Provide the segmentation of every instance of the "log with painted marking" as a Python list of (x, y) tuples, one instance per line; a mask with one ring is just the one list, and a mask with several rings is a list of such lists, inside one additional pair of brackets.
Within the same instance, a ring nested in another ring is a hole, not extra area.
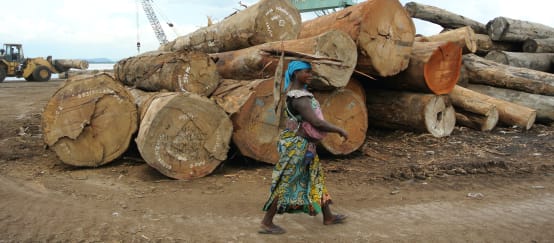
[(132, 98), (127, 90), (109, 74), (101, 73), (93, 76), (87, 75), (80, 76), (68, 80), (61, 88), (56, 91), (45, 107), (42, 116), (42, 126), (45, 143), (55, 152), (62, 162), (76, 166), (99, 166), (111, 162), (125, 152), (129, 145), (132, 136), (137, 128), (137, 111)]
[(289, 1), (277, 0), (262, 0), (245, 9), (241, 10), (217, 23), (201, 28), (189, 34), (177, 37), (176, 39), (160, 47), (159, 50), (167, 51), (188, 50), (195, 50), (210, 53), (221, 52), (235, 50), (274, 41), (296, 39), (300, 30), (301, 24), (301, 18), (299, 12)]
[(148, 91), (159, 91), (164, 90), (169, 91), (190, 92), (205, 96), (207, 96), (213, 92), (219, 83), (220, 77), (216, 70), (216, 66), (212, 59), (206, 54), (201, 52), (167, 52), (153, 51), (121, 60), (113, 66), (116, 79), (120, 81), (126, 85), (136, 87)]
[(233, 128), (230, 120), (226, 113), (217, 105), (207, 98), (191, 93), (169, 92), (161, 92), (145, 99), (139, 106), (144, 111), (141, 118), (139, 130), (135, 141), (142, 157), (148, 164), (166, 176), (177, 179), (192, 179), (208, 175), (213, 172), (220, 163), (226, 159)]

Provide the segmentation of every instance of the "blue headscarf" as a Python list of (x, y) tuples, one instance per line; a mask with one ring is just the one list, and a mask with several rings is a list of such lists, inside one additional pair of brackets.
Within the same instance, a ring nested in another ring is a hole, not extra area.
[(286, 90), (290, 84), (293, 73), (298, 70), (307, 69), (311, 69), (311, 65), (309, 63), (302, 61), (291, 61), (290, 63), (289, 61), (288, 67), (285, 73), (285, 77), (284, 90)]

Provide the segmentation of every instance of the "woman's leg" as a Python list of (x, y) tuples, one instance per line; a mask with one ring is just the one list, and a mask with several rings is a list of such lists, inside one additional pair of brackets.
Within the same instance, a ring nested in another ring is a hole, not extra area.
[(322, 210), (323, 216), (323, 224), (326, 225), (342, 223), (346, 218), (346, 215), (336, 214), (332, 214), (330, 207), (328, 203), (324, 203), (323, 206)]
[(281, 234), (286, 232), (284, 229), (277, 225), (273, 224), (273, 219), (277, 211), (277, 203), (278, 199), (276, 198), (275, 198), (264, 216), (264, 217), (261, 223), (262, 224), (262, 228), (259, 232), (259, 233), (270, 234)]

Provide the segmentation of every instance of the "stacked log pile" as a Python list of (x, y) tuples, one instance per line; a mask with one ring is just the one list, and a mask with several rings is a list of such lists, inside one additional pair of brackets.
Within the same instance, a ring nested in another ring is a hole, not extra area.
[[(43, 115), (45, 142), (54, 149), (63, 162), (78, 166), (96, 166), (110, 162), (125, 150), (134, 131), (138, 129), (135, 141), (143, 159), (154, 168), (171, 178), (190, 179), (209, 175), (226, 159), (231, 143), (246, 157), (272, 164), (279, 160), (276, 143), (284, 122), (283, 108), (284, 94), (280, 85), (288, 62), (293, 59), (311, 62), (314, 75), (311, 90), (320, 103), (326, 120), (347, 130), (351, 137), (347, 141), (332, 133), (321, 141), (321, 147), (334, 155), (345, 155), (357, 150), (365, 141), (367, 128), (406, 129), (429, 133), (436, 137), (450, 136), (456, 124), (488, 132), (499, 124), (530, 129), (535, 121), (552, 122), (553, 116), (554, 74), (547, 73), (548, 59), (552, 60), (552, 54), (522, 55), (512, 52), (521, 51), (525, 41), (528, 49), (544, 51), (552, 46), (545, 38), (554, 38), (547, 26), (537, 26), (533, 35), (516, 28), (530, 28), (527, 22), (502, 18), (486, 25), (435, 7), (412, 3), (403, 6), (396, 0), (367, 0), (329, 15), (302, 22), (299, 13), (288, 1), (262, 0), (257, 3), (219, 22), (177, 38), (155, 51), (123, 59), (114, 66), (115, 78), (107, 74), (71, 78), (52, 98)], [(412, 17), (434, 22), (444, 27), (445, 31), (432, 36), (416, 36)], [(118, 120), (111, 113), (119, 113), (126, 119)], [(101, 126), (117, 120), (116, 127)], [(96, 139), (94, 147), (83, 146)]]

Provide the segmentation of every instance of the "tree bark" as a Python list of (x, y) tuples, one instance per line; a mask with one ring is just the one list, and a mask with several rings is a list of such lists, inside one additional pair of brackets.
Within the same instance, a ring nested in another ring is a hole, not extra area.
[(148, 105), (142, 118), (136, 140), (139, 151), (144, 160), (151, 166), (166, 176), (177, 179), (190, 179), (202, 177), (211, 173), (226, 158), (233, 129), (232, 124), (226, 113), (212, 101), (207, 98), (191, 93), (184, 93), (167, 92), (154, 95), (149, 101), (143, 104)]
[(520, 105), (536, 110), (536, 121), (543, 123), (549, 123), (554, 122), (554, 96), (549, 96), (533, 94), (509, 89), (497, 88), (492, 86), (471, 84), (467, 88), (486, 95), (511, 102)]
[(239, 80), (223, 79), (217, 89), (215, 90), (210, 98), (213, 100), (221, 107), (230, 115), (231, 115), (239, 111), (240, 109), (255, 91), (254, 90), (259, 84), (265, 81), (269, 82), (273, 81), (273, 78), (269, 79), (245, 80)]
[(363, 99), (356, 94), (361, 91), (352, 89), (357, 89), (352, 85), (340, 90), (324, 92), (314, 92), (316, 98), (320, 103), (324, 118), (331, 123), (344, 129), (348, 132), (349, 136), (348, 140), (345, 140), (337, 134), (331, 133), (321, 140), (322, 147), (334, 155), (344, 155), (352, 153), (362, 146), (365, 140), (368, 125), (366, 104)]
[(511, 102), (496, 98), (458, 86), (456, 86), (453, 91), (455, 94), (465, 94), (466, 97), (471, 97), (475, 100), (479, 100), (485, 102), (495, 105), (498, 112), (498, 118), (499, 122), (511, 126), (516, 125), (526, 130), (530, 129), (534, 123), (536, 118), (536, 111), (528, 107), (516, 104)]
[(296, 39), (300, 30), (301, 24), (301, 18), (299, 12), (289, 1), (275, 0), (261, 0), (255, 4), (226, 18), (220, 22), (199, 29), (194, 32), (187, 35), (178, 37), (174, 40), (165, 45), (160, 46), (160, 50), (168, 51), (187, 50), (195, 50), (210, 53), (221, 52), (235, 50), (274, 41)]
[(554, 35), (554, 28), (541, 24), (527, 21), (512, 19), (504, 17), (498, 17), (486, 23), (488, 33), (492, 40), (497, 41), (505, 41), (522, 42), (529, 38), (533, 39), (550, 38)]
[(113, 76), (115, 75), (113, 71), (113, 69), (103, 69), (99, 70), (68, 70), (68, 71), (64, 73), (63, 77), (59, 77), (68, 79), (70, 78), (74, 78), (81, 75), (94, 75), (102, 73), (107, 73)]
[(356, 46), (353, 40), (342, 31), (332, 30), (319, 35), (302, 39), (273, 42), (234, 51), (213, 54), (209, 55), (216, 61), (218, 73), (224, 78), (229, 79), (240, 79), (245, 80), (267, 78), (274, 76), (280, 56), (270, 55), (263, 50), (282, 50), (300, 53), (309, 54), (341, 61), (340, 65), (333, 63), (312, 61), (312, 69), (314, 76), (311, 86), (317, 89), (331, 89), (345, 86), (348, 82), (349, 78), (354, 70), (357, 58)]
[(546, 72), (550, 72), (554, 71), (552, 67), (554, 60), (554, 53), (528, 53), (518, 52), (496, 51), (490, 51), (485, 57), (485, 59), (497, 62), (503, 64), (511, 66), (516, 67), (526, 68)]
[(470, 83), (485, 84), (503, 88), (507, 88), (532, 93), (554, 96), (554, 74), (532, 70), (525, 68), (513, 67), (485, 59), (472, 54), (463, 55), (463, 64), (466, 69)]
[(125, 152), (129, 145), (132, 136), (137, 128), (137, 111), (129, 92), (110, 75), (103, 73), (92, 76), (81, 76), (68, 80), (61, 88), (56, 91), (45, 107), (42, 116), (42, 126), (45, 143), (54, 150), (61, 161), (67, 164), (77, 166), (98, 166), (109, 163)]
[(536, 53), (554, 53), (554, 37), (551, 36), (551, 38), (539, 39), (527, 39), (523, 44), (523, 51), (527, 52)]
[(368, 90), (367, 99), (369, 126), (376, 126), (395, 129), (414, 130), (428, 132), (437, 137), (449, 136), (455, 127), (455, 112), (447, 97), (430, 94), (426, 94), (406, 92), (379, 90)]
[(253, 92), (247, 100), (238, 111), (231, 116), (234, 128), (232, 139), (242, 155), (260, 161), (272, 164), (276, 164), (279, 160), (279, 156), (277, 152), (276, 146), (279, 136), (281, 119), (279, 119), (275, 112), (273, 100), (273, 79), (268, 79), (261, 82), (253, 88)]
[(523, 50), (522, 47), (523, 43), (521, 42), (514, 42), (496, 41), (492, 41), (490, 37), (488, 35), (480, 34), (476, 34), (476, 40), (477, 48), (476, 53), (479, 55), (485, 55), (490, 51), (496, 50), (497, 51), (505, 51), (520, 52)]
[(55, 60), (54, 61), (54, 65), (59, 72), (64, 72), (72, 68), (77, 69), (86, 70), (89, 66), (89, 65), (88, 61), (84, 60), (74, 59), (57, 59)]
[(207, 96), (213, 92), (219, 83), (220, 79), (216, 69), (216, 65), (207, 54), (199, 52), (164, 52), (154, 51), (121, 60), (113, 66), (116, 79), (127, 85), (132, 86), (149, 91), (159, 91), (163, 90), (172, 91), (186, 91), (205, 96)]
[(456, 86), (448, 96), (456, 110), (456, 123), (475, 129), (483, 131), (491, 131), (496, 125), (499, 119), (499, 113), (495, 105), (483, 99), (483, 96), (475, 94), (473, 91), (465, 89), (460, 86)]
[(447, 31), (441, 33), (436, 35), (420, 38), (416, 38), (416, 41), (442, 42), (453, 42), (459, 45), (463, 49), (463, 53), (475, 53), (477, 49), (477, 45), (476, 38), (474, 31), (469, 26), (465, 26), (460, 28)]
[(299, 38), (305, 38), (318, 35), (327, 31), (334, 29), (341, 30), (350, 35), (357, 45), (358, 49), (358, 58), (356, 70), (366, 74), (375, 75), (385, 77), (395, 75), (407, 67), (412, 46), (415, 34), (415, 27), (410, 17), (399, 2), (396, 0), (368, 0), (328, 15), (323, 16), (307, 21), (303, 23)]
[(476, 33), (480, 33), (487, 34), (486, 26), (482, 23), (454, 13), (448, 11), (434, 6), (426, 5), (414, 2), (409, 2), (405, 4), (405, 8), (411, 17), (420, 19), (431, 22), (435, 24), (439, 25), (446, 29), (455, 29), (467, 26), (471, 27)]
[(407, 69), (395, 76), (388, 78), (383, 81), (383, 85), (389, 88), (404, 90), (408, 90), (438, 94), (446, 94), (450, 92), (455, 85), (459, 78), (461, 66), (462, 54), (461, 48), (457, 45), (451, 42), (415, 42), (410, 57), (410, 63)]

